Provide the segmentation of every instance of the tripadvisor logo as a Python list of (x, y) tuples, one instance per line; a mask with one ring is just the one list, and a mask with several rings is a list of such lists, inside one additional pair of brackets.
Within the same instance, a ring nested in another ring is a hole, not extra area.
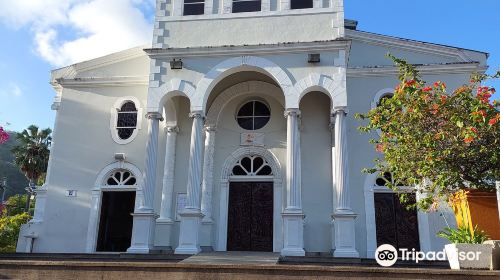
[(378, 264), (384, 267), (389, 267), (395, 264), (398, 258), (398, 253), (395, 247), (391, 245), (387, 244), (386, 244), (379, 246), (375, 252), (375, 258)]
[[(424, 260), (435, 261), (443, 261), (447, 260), (445, 251), (433, 251), (425, 252), (417, 251), (414, 249), (410, 250), (405, 248), (400, 248), (399, 251), (393, 246), (389, 244), (384, 244), (379, 246), (375, 252), (375, 258), (377, 262), (380, 266), (387, 267), (393, 266), (399, 258), (403, 261), (413, 261), (417, 263)], [(479, 252), (468, 251), (470, 252), (460, 251), (456, 251), (458, 259), (463, 260), (474, 261), (478, 261), (482, 252), (478, 251)]]

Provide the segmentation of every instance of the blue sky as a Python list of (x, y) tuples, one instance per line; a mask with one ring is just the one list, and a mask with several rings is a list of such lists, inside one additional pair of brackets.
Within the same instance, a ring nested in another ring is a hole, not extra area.
[[(64, 65), (147, 43), (151, 40), (154, 0), (1, 0), (0, 5), (0, 35), (3, 43), (0, 49), (0, 124), (10, 130), (21, 130), (33, 123), (42, 127), (53, 127), (55, 113), (49, 109), (55, 94), (48, 82), (50, 70)], [(416, 1), (400, 0), (345, 0), (346, 18), (359, 20), (358, 29), (371, 32), (483, 51), (490, 53), (490, 73), (493, 69), (500, 70), (500, 21), (498, 17), (500, 10), (500, 0), (420, 0)], [(489, 84), (500, 89), (500, 81), (494, 81)]]

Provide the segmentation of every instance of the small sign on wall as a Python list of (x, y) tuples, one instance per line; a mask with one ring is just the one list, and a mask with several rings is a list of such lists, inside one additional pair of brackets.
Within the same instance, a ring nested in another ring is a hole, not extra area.
[(67, 190), (66, 193), (66, 197), (77, 197), (77, 191), (75, 190)]
[(180, 219), (179, 213), (181, 212), (185, 209), (187, 202), (187, 194), (185, 193), (179, 193), (177, 194), (176, 205), (176, 211), (175, 216), (177, 221), (181, 220)]
[(241, 136), (241, 146), (264, 146), (264, 134), (262, 133), (242, 133)]

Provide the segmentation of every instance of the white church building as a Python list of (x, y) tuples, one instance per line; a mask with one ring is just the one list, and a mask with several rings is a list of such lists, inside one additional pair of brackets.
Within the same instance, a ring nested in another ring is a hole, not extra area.
[[(362, 123), (354, 118), (354, 113), (364, 113), (377, 105), (380, 99), (391, 95), (398, 82), (398, 70), (385, 55), (390, 53), (417, 65), (424, 79), (430, 82), (442, 79), (451, 89), (465, 83), (472, 72), (485, 72), (488, 54), (482, 52), (358, 31), (356, 21), (344, 20), (343, 0), (158, 0), (152, 45), (135, 48), (54, 70), (50, 80), (57, 94), (52, 109), (57, 112), (46, 184), (38, 189), (34, 219), (22, 227), (17, 251), (43, 253), (87, 253), (110, 252), (196, 254), (202, 251), (258, 251), (279, 252), (284, 256), (330, 254), (334, 257), (373, 258), (378, 245), (388, 243), (398, 247), (426, 251), (443, 249), (445, 241), (435, 236), (445, 225), (442, 214), (452, 220), (452, 213), (444, 209), (436, 214), (408, 210), (398, 202), (397, 195), (385, 187), (385, 180), (377, 174), (364, 174), (361, 169), (373, 166), (373, 159), (380, 156), (368, 141), (376, 135), (361, 134), (357, 129)], [(413, 192), (410, 186), (401, 188), (402, 192)]]

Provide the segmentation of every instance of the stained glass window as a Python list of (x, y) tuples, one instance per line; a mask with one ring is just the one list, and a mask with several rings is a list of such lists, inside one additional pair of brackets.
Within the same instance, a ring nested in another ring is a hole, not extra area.
[(132, 136), (134, 131), (137, 127), (137, 122), (138, 112), (136, 107), (134, 103), (130, 101), (124, 103), (118, 112), (117, 123), (118, 136), (123, 140), (127, 140)]

